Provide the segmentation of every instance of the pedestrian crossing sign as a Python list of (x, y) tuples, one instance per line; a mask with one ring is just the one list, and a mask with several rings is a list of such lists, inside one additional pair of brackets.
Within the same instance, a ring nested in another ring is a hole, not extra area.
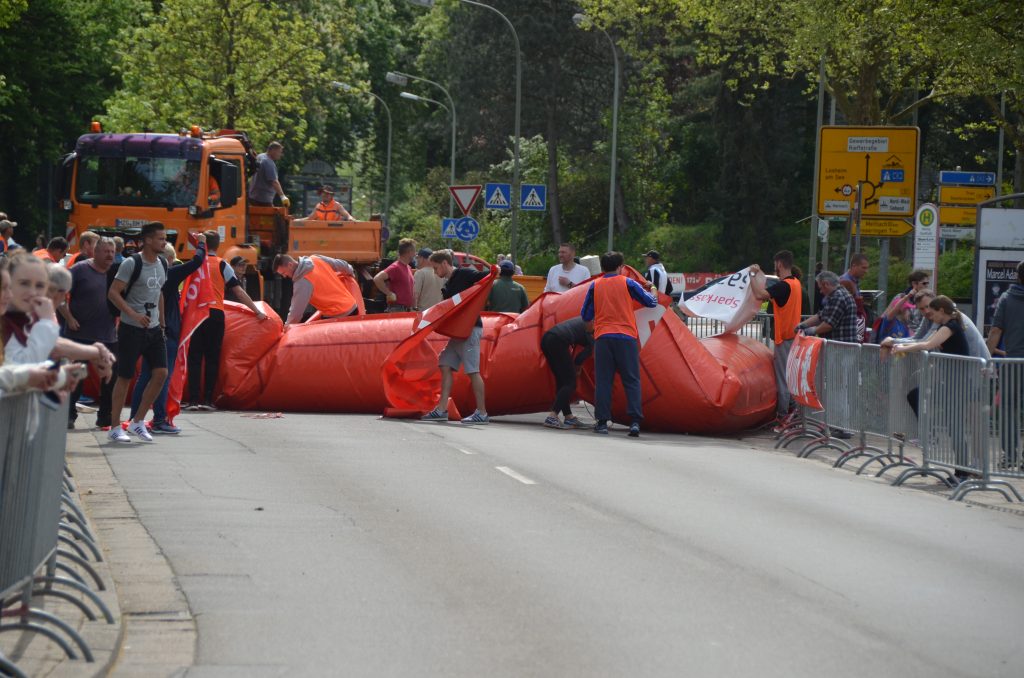
[(511, 185), (506, 183), (488, 183), (485, 187), (485, 208), (499, 210), (507, 210), (511, 209)]
[(456, 226), (460, 220), (457, 218), (443, 218), (441, 225), (441, 237), (448, 239), (455, 239), (458, 237), (456, 229)]
[(546, 186), (541, 184), (522, 184), (520, 194), (520, 209), (530, 211), (544, 211), (546, 207)]

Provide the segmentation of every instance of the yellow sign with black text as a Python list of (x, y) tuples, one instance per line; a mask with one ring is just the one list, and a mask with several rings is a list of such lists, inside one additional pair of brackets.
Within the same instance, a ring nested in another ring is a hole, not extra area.
[(939, 209), (940, 213), (940, 223), (945, 225), (972, 226), (976, 225), (977, 213), (977, 207), (966, 207), (944, 206), (940, 205)]
[(821, 128), (817, 203), (818, 213), (823, 216), (847, 216), (853, 211), (857, 185), (863, 186), (862, 215), (882, 217), (912, 217), (915, 213), (919, 150), (919, 129), (915, 127), (864, 127), (826, 126)]
[(901, 237), (910, 234), (913, 230), (913, 225), (901, 219), (865, 218), (861, 220), (861, 235), (867, 237)]
[(965, 186), (939, 186), (939, 202), (944, 205), (960, 205), (964, 206), (975, 205), (979, 203), (995, 197), (995, 187), (989, 186), (979, 186), (975, 187)]

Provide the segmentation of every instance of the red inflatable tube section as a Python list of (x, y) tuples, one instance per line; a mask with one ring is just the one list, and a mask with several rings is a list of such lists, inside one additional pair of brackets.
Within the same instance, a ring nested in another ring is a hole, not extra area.
[[(383, 413), (392, 407), (381, 370), (398, 346), (425, 325), (420, 313), (391, 314), (324, 320), (296, 326), (283, 333), (280, 319), (270, 311), (271, 319), (260, 324), (243, 306), (226, 303), (227, 328), (223, 350), (219, 405), (229, 408), (313, 412)], [(638, 318), (643, 341), (640, 356), (645, 429), (670, 432), (723, 433), (748, 429), (768, 421), (774, 414), (776, 395), (771, 350), (756, 340), (729, 335), (697, 340), (676, 313), (667, 308), (668, 298), (662, 297), (662, 306)], [(548, 328), (579, 313), (588, 286), (582, 285), (563, 295), (542, 295), (521, 315), (484, 313), (481, 369), (487, 388), (487, 409), (492, 416), (549, 411), (554, 397), (554, 381), (540, 348), (540, 338)], [(424, 412), (432, 406), (440, 381), (436, 358), (449, 338), (425, 332), (426, 338), (402, 365), (408, 396), (400, 406), (407, 407), (412, 400)], [(474, 403), (468, 379), (461, 371), (455, 378), (452, 395), (460, 412), (473, 412)], [(584, 366), (577, 388), (580, 398), (593, 402), (593, 361)], [(628, 424), (624, 394), (618, 380), (613, 391), (613, 419)]]

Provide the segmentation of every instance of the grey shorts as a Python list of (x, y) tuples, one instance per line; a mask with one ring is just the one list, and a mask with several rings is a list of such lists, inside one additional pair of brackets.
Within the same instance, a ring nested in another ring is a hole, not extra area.
[(439, 357), (439, 366), (449, 366), (453, 371), (457, 371), (462, 364), (466, 374), (480, 373), (480, 346), (482, 334), (482, 327), (474, 327), (469, 337), (465, 339), (450, 339)]

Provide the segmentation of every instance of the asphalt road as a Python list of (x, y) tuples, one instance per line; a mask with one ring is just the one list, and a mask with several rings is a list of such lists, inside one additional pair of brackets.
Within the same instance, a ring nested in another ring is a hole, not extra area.
[(105, 447), (110, 463), (146, 527), (166, 554), (199, 623), (198, 663), (188, 676), (782, 676), (1024, 676), (1024, 517), (955, 503), (919, 491), (889, 487), (822, 464), (752, 448), (744, 442), (663, 434), (628, 440), (621, 428), (610, 436), (543, 429), (542, 416), (500, 419), (485, 427), (380, 420), (361, 415), (287, 415), (282, 419), (254, 420), (232, 413), (182, 415), (183, 435), (146, 446)]

